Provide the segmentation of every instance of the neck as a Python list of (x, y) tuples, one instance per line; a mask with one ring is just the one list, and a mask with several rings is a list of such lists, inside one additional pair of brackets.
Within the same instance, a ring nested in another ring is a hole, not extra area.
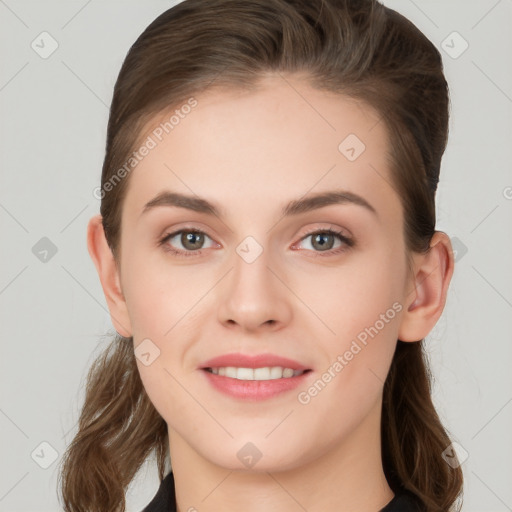
[(286, 470), (256, 471), (257, 465), (251, 470), (228, 469), (215, 464), (198, 454), (176, 431), (169, 428), (169, 437), (172, 469), (174, 476), (178, 512), (212, 512), (216, 511), (231, 512), (242, 510), (249, 512), (296, 512), (300, 510), (330, 512), (379, 512), (394, 496), (388, 484), (382, 467), (380, 429), (381, 403), (378, 403), (360, 425), (341, 443), (333, 447), (315, 459)]

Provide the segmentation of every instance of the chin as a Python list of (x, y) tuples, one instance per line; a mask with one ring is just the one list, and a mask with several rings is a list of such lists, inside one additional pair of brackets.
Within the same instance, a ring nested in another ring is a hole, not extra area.
[(304, 464), (304, 447), (303, 442), (299, 447), (295, 448), (293, 444), (285, 443), (276, 437), (275, 443), (263, 438), (259, 441), (250, 441), (245, 435), (245, 441), (240, 441), (235, 439), (223, 445), (220, 442), (215, 452), (212, 453), (211, 446), (203, 447), (208, 451), (202, 455), (209, 459), (211, 463), (229, 470), (240, 472), (261, 473), (271, 472), (276, 473), (282, 471), (293, 470)]

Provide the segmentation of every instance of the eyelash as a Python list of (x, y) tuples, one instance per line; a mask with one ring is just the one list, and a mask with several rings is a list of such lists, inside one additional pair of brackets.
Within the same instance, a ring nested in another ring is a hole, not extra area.
[[(315, 257), (327, 257), (336, 255), (346, 251), (354, 246), (355, 244), (354, 240), (346, 236), (342, 232), (330, 228), (326, 229), (315, 229), (305, 234), (300, 240), (300, 242), (313, 235), (320, 234), (334, 235), (345, 245), (332, 250), (327, 251), (315, 251)], [(204, 231), (192, 228), (183, 228), (183, 229), (164, 235), (165, 236), (158, 241), (158, 246), (162, 246), (165, 251), (171, 253), (177, 257), (189, 257), (200, 256), (203, 250), (186, 251), (178, 250), (167, 244), (167, 241), (184, 232), (190, 233), (201, 234), (205, 235), (210, 238)]]

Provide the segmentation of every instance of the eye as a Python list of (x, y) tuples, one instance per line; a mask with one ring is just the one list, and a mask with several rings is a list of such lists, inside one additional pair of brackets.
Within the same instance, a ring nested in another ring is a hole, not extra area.
[[(315, 256), (329, 256), (338, 254), (349, 249), (349, 248), (354, 246), (354, 242), (352, 238), (347, 237), (343, 232), (330, 228), (326, 229), (315, 230), (309, 233), (301, 239), (301, 242), (308, 239), (311, 239), (310, 245), (313, 249), (306, 249), (316, 252)], [(333, 249), (336, 239), (340, 242), (337, 248)], [(297, 244), (293, 247), (296, 248)]]
[[(188, 257), (202, 254), (201, 253), (201, 249), (205, 249), (204, 244), (206, 238), (213, 242), (213, 241), (207, 234), (200, 230), (194, 229), (183, 229), (166, 235), (159, 241), (159, 245), (163, 246), (164, 250), (168, 251), (178, 256)], [(180, 248), (176, 249), (172, 244), (181, 244), (183, 249)]]
[[(188, 229), (186, 228), (167, 234), (159, 240), (158, 245), (163, 247), (165, 251), (170, 252), (176, 256), (181, 257), (185, 257), (198, 256), (202, 254), (202, 249), (214, 247), (220, 247), (204, 232), (198, 229)], [(301, 238), (300, 242), (311, 238), (311, 249), (305, 248), (308, 250), (312, 250), (316, 256), (331, 256), (345, 251), (354, 246), (356, 242), (351, 238), (346, 236), (343, 232), (330, 228), (326, 229), (317, 229), (309, 233)], [(205, 239), (209, 239), (212, 243), (209, 247), (204, 247)], [(336, 239), (339, 241), (338, 247), (333, 249)], [(301, 244), (299, 243), (291, 247), (295, 249)], [(176, 248), (176, 244), (181, 244), (181, 248)]]

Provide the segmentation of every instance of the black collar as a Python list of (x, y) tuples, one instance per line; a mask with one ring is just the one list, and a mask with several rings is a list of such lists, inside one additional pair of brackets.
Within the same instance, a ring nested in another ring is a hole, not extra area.
[[(150, 503), (144, 508), (142, 512), (177, 512), (175, 493), (175, 484), (172, 470), (161, 482), (158, 491)], [(378, 512), (422, 512), (424, 509), (417, 498), (411, 493), (404, 490), (394, 496), (394, 498), (383, 508)]]

